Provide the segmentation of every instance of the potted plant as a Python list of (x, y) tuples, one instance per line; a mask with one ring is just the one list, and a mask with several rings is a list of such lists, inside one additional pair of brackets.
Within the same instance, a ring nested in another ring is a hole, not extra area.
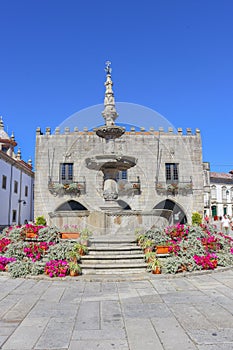
[(81, 230), (80, 235), (80, 243), (87, 246), (89, 245), (89, 239), (92, 235), (92, 232), (87, 228), (83, 228), (85, 229)]
[(147, 267), (148, 271), (152, 272), (154, 274), (159, 274), (161, 273), (161, 269), (162, 265), (160, 261), (156, 258), (153, 259), (153, 260), (149, 262)]
[(145, 260), (148, 264), (149, 263), (154, 260), (155, 256), (156, 258), (156, 253), (152, 251), (150, 251), (146, 253), (145, 256)]
[(144, 233), (140, 233), (136, 235), (137, 244), (140, 246), (142, 245), (144, 241), (148, 238)]
[(81, 270), (82, 272), (80, 265), (76, 262), (70, 261), (69, 264), (69, 268), (70, 276), (76, 276), (81, 275)]
[(79, 254), (79, 255), (83, 256), (83, 255), (87, 254), (88, 250), (87, 246), (80, 243), (75, 243), (73, 249), (76, 250)]
[(80, 192), (79, 186), (78, 183), (69, 183), (71, 184), (67, 184), (65, 187), (65, 192), (67, 193), (71, 193), (76, 194)]
[(144, 252), (145, 253), (153, 251), (154, 247), (154, 241), (150, 239), (147, 239), (142, 243), (141, 247), (143, 248)]
[(73, 249), (74, 250), (69, 251), (67, 254), (67, 258), (69, 261), (76, 262), (80, 260), (80, 255), (78, 251)]

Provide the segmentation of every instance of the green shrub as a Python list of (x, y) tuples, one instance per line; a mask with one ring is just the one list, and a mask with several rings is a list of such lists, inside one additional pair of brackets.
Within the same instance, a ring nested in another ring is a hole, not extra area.
[(35, 225), (36, 224), (38, 226), (46, 226), (46, 218), (45, 220), (44, 216), (38, 216), (36, 219)]
[(195, 211), (192, 215), (192, 224), (195, 225), (200, 225), (202, 222), (202, 215), (200, 213), (196, 212)]

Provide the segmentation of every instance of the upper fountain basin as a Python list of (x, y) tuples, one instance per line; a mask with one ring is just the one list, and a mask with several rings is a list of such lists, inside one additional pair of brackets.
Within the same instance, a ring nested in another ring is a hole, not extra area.
[(130, 168), (135, 166), (138, 160), (134, 157), (125, 155), (109, 154), (111, 155), (104, 154), (102, 155), (97, 155), (90, 158), (86, 158), (86, 166), (90, 169), (99, 170), (111, 168), (118, 169), (119, 171), (126, 170)]

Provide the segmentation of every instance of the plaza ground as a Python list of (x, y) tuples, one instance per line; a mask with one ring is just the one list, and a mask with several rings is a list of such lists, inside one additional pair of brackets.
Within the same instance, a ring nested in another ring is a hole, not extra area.
[(43, 277), (25, 279), (21, 278), (13, 279), (5, 274), (0, 275), (0, 348), (11, 350), (62, 350), (66, 349), (73, 350), (108, 350), (112, 349), (123, 350), (191, 350), (195, 349), (204, 350), (229, 350), (233, 348), (233, 268), (223, 268), (208, 272), (197, 272), (184, 275), (159, 275), (145, 274), (132, 276), (92, 276), (83, 276), (72, 278), (68, 277), (62, 280)]

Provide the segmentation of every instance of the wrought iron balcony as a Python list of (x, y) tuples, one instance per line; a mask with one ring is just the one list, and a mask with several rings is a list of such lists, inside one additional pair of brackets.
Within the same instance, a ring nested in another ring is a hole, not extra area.
[(117, 182), (118, 188), (118, 192), (119, 196), (130, 195), (128, 194), (139, 195), (141, 192), (141, 184), (139, 176), (135, 179), (131, 179), (133, 178), (118, 180)]
[(158, 181), (155, 182), (155, 188), (158, 194), (167, 194), (176, 195), (178, 194), (182, 195), (186, 195), (193, 192), (193, 186), (192, 179), (188, 180), (190, 181), (182, 181), (171, 183), (164, 182)]
[(60, 181), (53, 181), (53, 179), (49, 179), (48, 184), (48, 188), (51, 194), (52, 193), (54, 195), (61, 195), (59, 196), (66, 195), (78, 195), (85, 194), (86, 192), (86, 181), (84, 176), (82, 179), (83, 180), (76, 180), (78, 181), (73, 180), (58, 182)]

